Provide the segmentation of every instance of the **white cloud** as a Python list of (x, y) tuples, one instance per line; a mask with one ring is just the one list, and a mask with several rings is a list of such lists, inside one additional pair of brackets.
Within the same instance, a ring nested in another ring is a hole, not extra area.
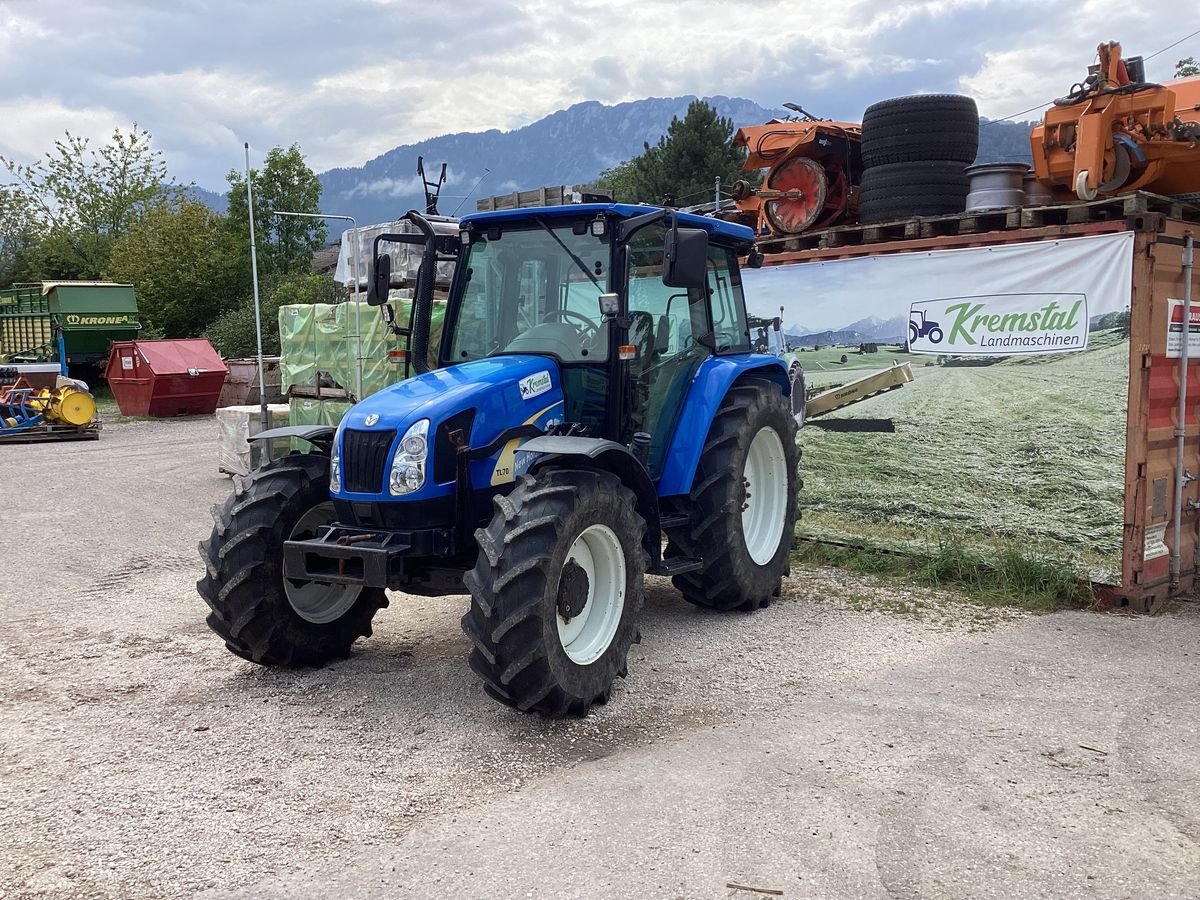
[(33, 162), (52, 149), (54, 140), (61, 139), (66, 131), (79, 136), (104, 139), (119, 125), (123, 123), (123, 116), (112, 110), (102, 107), (80, 109), (69, 108), (56, 100), (21, 99), (14, 102), (0, 102), (0, 122), (4, 123), (0, 130), (0, 155), (22, 162)]
[[(915, 91), (964, 90), (977, 97), (984, 115), (1001, 116), (1061, 94), (1083, 75), (1096, 42), (1116, 34), (1130, 53), (1148, 53), (1171, 40), (1158, 23), (1180, 20), (1166, 0), (1086, 0), (1068, 5), (1036, 0), (881, 0), (799, 5), (792, 0), (691, 0), (481, 0), (455, 8), (376, 0), (346, 0), (332, 5), (314, 0), (255, 4), (218, 0), (203, 4), (157, 5), (127, 0), (40, 0), (0, 7), (0, 46), (7, 60), (0, 149), (23, 159), (37, 158), (65, 128), (102, 139), (115, 125), (136, 122), (150, 130), (177, 178), (219, 189), (225, 172), (241, 165), (241, 143), (248, 140), (260, 156), (268, 147), (298, 142), (315, 169), (359, 164), (398, 145), (449, 132), (515, 128), (583, 99), (614, 103), (650, 96), (711, 95), (746, 96), (770, 106), (793, 99), (823, 115), (854, 119), (873, 100)], [(1171, 56), (1155, 59), (1150, 77), (1167, 78)]]

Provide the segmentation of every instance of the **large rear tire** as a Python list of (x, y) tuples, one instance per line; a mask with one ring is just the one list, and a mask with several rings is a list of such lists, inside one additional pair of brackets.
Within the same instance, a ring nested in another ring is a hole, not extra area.
[(686, 600), (696, 605), (724, 611), (750, 611), (767, 605), (779, 592), (794, 539), (799, 484), (795, 418), (777, 383), (752, 378), (734, 385), (727, 394), (709, 430), (688, 500), (689, 523), (668, 533), (675, 552), (705, 560), (702, 570), (674, 577), (673, 581)]
[(236, 485), (234, 494), (213, 510), (215, 524), (211, 536), (198, 547), (207, 570), (196, 587), (211, 610), (205, 621), (235, 655), (263, 665), (293, 667), (316, 666), (348, 656), (357, 638), (370, 636), (373, 615), (388, 603), (384, 590), (284, 580), (282, 546), (287, 539), (314, 536), (318, 527), (333, 522), (333, 509), (329, 494), (328, 458), (316, 455), (292, 454), (257, 469)]
[(606, 702), (616, 676), (625, 674), (628, 649), (638, 638), (635, 619), (642, 605), (646, 556), (642, 543), (646, 525), (634, 509), (635, 495), (612, 473), (588, 470), (548, 470), (534, 477), (522, 476), (509, 494), (495, 498), (496, 511), (488, 527), (475, 532), (480, 548), (475, 568), (463, 578), (473, 601), (461, 624), (473, 644), (468, 663), (483, 681), (485, 692), (503, 704), (552, 717), (586, 714), (592, 704)]

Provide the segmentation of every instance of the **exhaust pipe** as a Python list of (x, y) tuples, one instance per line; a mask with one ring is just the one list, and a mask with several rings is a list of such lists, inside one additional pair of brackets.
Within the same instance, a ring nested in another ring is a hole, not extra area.
[(433, 292), (436, 279), (437, 255), (435, 230), (425, 217), (413, 209), (403, 217), (414, 224), (423, 235), (425, 240), (414, 292), (414, 305), (412, 326), (411, 365), (418, 375), (430, 371), (428, 360), (429, 334), (431, 323)]

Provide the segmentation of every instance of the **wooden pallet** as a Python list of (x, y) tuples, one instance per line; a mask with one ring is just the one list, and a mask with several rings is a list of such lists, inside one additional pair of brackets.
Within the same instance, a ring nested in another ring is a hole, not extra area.
[(785, 237), (760, 240), (759, 247), (766, 253), (826, 249), (914, 239), (1118, 220), (1149, 213), (1159, 213), (1175, 219), (1200, 223), (1200, 204), (1145, 192), (1138, 192), (1121, 196), (1047, 206), (975, 211), (938, 216), (914, 217), (883, 223), (846, 225)]
[(48, 424), (37, 425), (27, 429), (6, 434), (0, 434), (0, 444), (32, 443), (39, 442), (81, 440), (96, 440), (100, 438), (101, 423), (94, 422), (89, 425), (79, 428), (72, 426)]

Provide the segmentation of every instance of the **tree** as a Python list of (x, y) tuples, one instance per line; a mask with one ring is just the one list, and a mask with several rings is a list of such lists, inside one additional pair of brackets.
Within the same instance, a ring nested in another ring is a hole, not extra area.
[(240, 271), (238, 252), (223, 217), (199, 202), (185, 200), (177, 208), (157, 207), (117, 240), (112, 250), (109, 273), (112, 278), (133, 284), (137, 293), (142, 325), (166, 337), (188, 337), (198, 335), (225, 310), (234, 307), (250, 290), (249, 270)]
[(1197, 63), (1194, 57), (1190, 56), (1177, 61), (1174, 77), (1179, 78), (1190, 77), (1200, 75), (1200, 63)]
[(32, 200), (23, 192), (15, 188), (0, 187), (0, 287), (7, 287), (15, 282), (38, 281), (38, 257), (44, 235), (44, 225)]
[(670, 202), (677, 205), (701, 204), (714, 196), (715, 180), (719, 175), (723, 185), (731, 185), (736, 179), (749, 177), (741, 169), (745, 156), (744, 150), (733, 148), (731, 140), (734, 131), (732, 120), (720, 117), (712, 106), (701, 100), (691, 101), (684, 119), (673, 118), (666, 133), (656, 145), (644, 144), (644, 152), (639, 156), (607, 171), (610, 181), (631, 194), (627, 199), (657, 203)]
[[(267, 153), (262, 170), (251, 169), (255, 218), (255, 230), (260, 278), (268, 280), (277, 275), (310, 272), (312, 254), (326, 244), (327, 228), (323, 220), (277, 217), (273, 211), (319, 213), (321, 186), (314, 172), (307, 165), (298, 145), (294, 144), (288, 149), (274, 148)], [(243, 173), (233, 170), (226, 176), (230, 185), (228, 212), (229, 227), (244, 257), (245, 268), (249, 272), (249, 223), (245, 178)]]
[(175, 203), (179, 188), (170, 180), (160, 153), (152, 147), (150, 134), (134, 125), (127, 131), (116, 128), (107, 144), (92, 150), (89, 139), (67, 133), (42, 160), (28, 166), (0, 156), (1, 161), (46, 229), (42, 258), (43, 276), (53, 277), (98, 278), (106, 271), (113, 243), (154, 209)]
[(596, 186), (602, 190), (609, 192), (616, 202), (633, 202), (637, 200), (635, 192), (635, 160), (631, 159), (620, 163), (601, 172), (596, 181)]
[[(328, 275), (305, 273), (288, 276), (269, 285), (261, 297), (261, 316), (264, 354), (278, 354), (280, 350), (278, 323), (280, 306), (295, 304), (336, 303), (346, 300), (346, 289)], [(225, 312), (208, 327), (206, 335), (222, 355), (228, 358), (251, 356), (257, 353), (256, 330), (252, 297), (247, 297), (241, 303)]]

